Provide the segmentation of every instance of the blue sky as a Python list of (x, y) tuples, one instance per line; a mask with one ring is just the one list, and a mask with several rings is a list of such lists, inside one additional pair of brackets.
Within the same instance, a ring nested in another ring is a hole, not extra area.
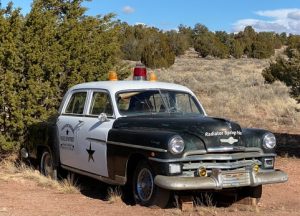
[[(300, 0), (205, 0), (168, 0), (150, 0), (146, 1), (138, 0), (95, 0), (83, 4), (88, 8), (87, 15), (106, 14), (112, 12), (116, 14), (116, 18), (131, 24), (142, 23), (150, 26), (154, 26), (164, 30), (176, 29), (180, 23), (192, 27), (197, 23), (203, 24), (213, 31), (222, 30), (229, 32), (234, 32), (242, 30), (246, 25), (252, 25), (258, 31), (266, 31), (285, 32), (289, 33), (300, 34)], [(27, 13), (30, 9), (31, 0), (13, 0), (15, 6), (23, 8), (23, 13)], [(6, 5), (9, 0), (2, 0), (2, 6)]]

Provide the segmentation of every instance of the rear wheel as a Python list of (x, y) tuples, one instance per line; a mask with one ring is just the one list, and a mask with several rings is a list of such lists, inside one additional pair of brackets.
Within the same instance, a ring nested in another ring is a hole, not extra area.
[(48, 150), (44, 150), (41, 157), (40, 164), (40, 172), (47, 177), (51, 177), (51, 178), (56, 180), (57, 178), (57, 171), (55, 167), (54, 168), (54, 163), (52, 154)]
[(149, 165), (146, 161), (142, 161), (137, 165), (133, 178), (133, 190), (134, 198), (135, 202), (141, 205), (146, 206), (158, 206), (162, 208), (166, 207), (169, 201), (170, 195), (170, 191), (157, 187), (154, 182), (155, 174)]

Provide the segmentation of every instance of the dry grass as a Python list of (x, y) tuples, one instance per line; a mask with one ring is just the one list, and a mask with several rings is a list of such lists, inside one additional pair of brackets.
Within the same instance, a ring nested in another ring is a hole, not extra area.
[(66, 194), (70, 194), (79, 193), (80, 189), (80, 187), (77, 183), (77, 182), (70, 178), (66, 178), (68, 179), (64, 179), (61, 181), (59, 183), (61, 187), (60, 187), (59, 191)]
[(15, 156), (11, 156), (11, 157), (1, 161), (0, 164), (0, 180), (8, 181), (11, 180), (26, 184), (26, 180), (29, 180), (37, 184), (38, 186), (46, 188), (52, 188), (57, 190), (62, 193), (66, 194), (73, 193), (79, 193), (80, 189), (79, 186), (68, 178), (61, 181), (56, 181), (50, 178), (48, 178), (42, 175), (36, 170), (22, 163), (16, 163)]
[(184, 210), (180, 208), (179, 199), (178, 202), (175, 195), (177, 209), (176, 208), (168, 210), (168, 214), (166, 215), (185, 215), (206, 216), (227, 215), (255, 215), (259, 213), (260, 213), (259, 207), (256, 204), (256, 206), (241, 204), (233, 203), (235, 204), (228, 206), (230, 207), (217, 207), (213, 199), (213, 198), (212, 194), (208, 193), (202, 193), (197, 196), (193, 198), (193, 208), (185, 208)]
[(216, 207), (212, 207), (200, 206), (196, 206), (195, 209), (194, 213), (197, 215), (202, 216), (213, 216), (218, 215), (218, 212)]
[(120, 188), (121, 187), (117, 187), (113, 188), (109, 187), (108, 190), (108, 194), (107, 199), (110, 204), (117, 203), (121, 204), (123, 203), (122, 198), (122, 192)]
[(160, 81), (164, 81), (178, 83), (186, 86), (193, 90), (204, 107), (208, 115), (225, 117), (239, 122), (244, 127), (260, 127), (279, 132), (285, 132), (300, 133), (300, 117), (300, 105), (293, 99), (289, 95), (289, 89), (282, 82), (276, 82), (270, 85), (264, 83), (264, 79), (261, 74), (262, 70), (268, 66), (270, 60), (246, 59), (215, 59), (209, 60), (197, 57), (194, 51), (190, 50), (183, 56), (177, 58), (174, 65), (168, 69), (156, 70)]
[(205, 193), (200, 197), (198, 197), (194, 198), (194, 204), (195, 208), (194, 211), (199, 215), (217, 215), (217, 209), (213, 202), (213, 199), (211, 194)]

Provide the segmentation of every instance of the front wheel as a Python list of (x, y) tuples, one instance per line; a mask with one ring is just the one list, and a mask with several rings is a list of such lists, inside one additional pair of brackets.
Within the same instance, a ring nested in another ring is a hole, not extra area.
[(41, 157), (40, 164), (40, 171), (44, 176), (49, 177), (56, 180), (57, 178), (57, 171), (55, 167), (54, 168), (54, 163), (52, 154), (47, 150), (44, 150)]
[(146, 161), (142, 161), (137, 165), (133, 178), (133, 190), (134, 198), (135, 202), (141, 205), (146, 206), (158, 206), (162, 208), (166, 207), (169, 201), (170, 195), (170, 191), (160, 188), (159, 187), (155, 185), (154, 180), (155, 175), (148, 163)]

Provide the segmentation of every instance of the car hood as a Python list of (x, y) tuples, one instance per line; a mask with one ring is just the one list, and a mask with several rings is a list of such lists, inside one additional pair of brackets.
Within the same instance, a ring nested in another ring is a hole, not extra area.
[(195, 116), (173, 115), (149, 115), (145, 116), (124, 117), (120, 118), (115, 121), (113, 128), (117, 129), (118, 128), (138, 130), (157, 130), (174, 131), (182, 135), (186, 134), (193, 135), (199, 138), (204, 144), (207, 152), (217, 152), (230, 151), (234, 150), (236, 151), (243, 150), (244, 148), (242, 140), (242, 130), (239, 124), (222, 118), (203, 116)]

